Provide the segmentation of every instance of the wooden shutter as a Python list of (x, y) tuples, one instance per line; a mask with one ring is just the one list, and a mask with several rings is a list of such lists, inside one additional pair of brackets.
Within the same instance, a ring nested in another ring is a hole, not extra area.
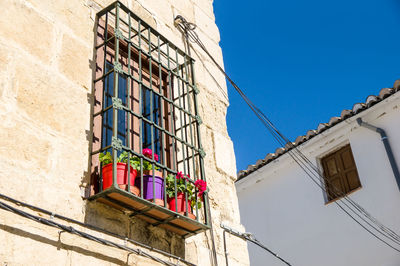
[(355, 163), (350, 146), (351, 145), (346, 145), (346, 146), (335, 152), (328, 155), (322, 159), (327, 196), (329, 201), (336, 199), (346, 194), (355, 189), (359, 188), (361, 185)]

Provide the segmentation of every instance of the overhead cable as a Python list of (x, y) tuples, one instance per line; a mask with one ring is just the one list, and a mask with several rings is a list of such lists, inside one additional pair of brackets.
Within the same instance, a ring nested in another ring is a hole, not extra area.
[[(244, 93), (229, 76), (210, 53), (200, 39), (195, 31), (196, 25), (193, 23), (188, 22), (181, 16), (177, 16), (176, 22), (181, 30), (190, 41), (195, 43), (204, 51), (239, 94), (257, 117), (281, 146), (286, 147), (288, 153), (291, 157), (301, 168), (313, 182), (317, 184), (326, 193), (326, 184), (328, 184), (330, 188), (333, 188), (333, 194), (339, 198), (339, 200), (335, 201), (336, 205), (358, 224), (369, 233), (376, 238), (390, 247), (399, 252), (400, 250), (379, 237), (359, 221), (343, 208), (342, 203), (375, 231), (396, 244), (400, 244), (400, 236), (391, 229), (381, 223), (362, 207), (334, 185), (328, 180), (325, 179), (319, 169), (287, 138), (283, 135), (271, 121)], [(348, 204), (344, 203), (345, 200)]]
[(226, 241), (226, 237), (225, 233), (227, 232), (246, 241), (252, 242), (253, 243), (260, 247), (275, 257), (287, 265), (291, 266), (291, 264), (282, 258), (276, 253), (272, 251), (255, 238), (254, 234), (248, 233), (243, 233), (233, 229), (226, 225), (222, 224), (221, 223), (220, 227), (224, 230), (223, 235), (224, 246), (226, 262), (226, 266), (228, 266), (228, 255)]
[[(149, 258), (158, 262), (162, 264), (174, 266), (178, 266), (178, 264), (166, 261), (138, 248), (132, 248), (101, 238), (95, 236), (76, 229), (71, 226), (67, 226), (56, 222), (51, 219), (47, 219), (42, 217), (36, 216), (27, 212), (20, 210), (0, 201), (0, 209), (8, 211), (34, 221), (53, 227), (60, 229), (63, 232), (67, 232), (105, 245), (128, 251), (135, 254)], [(61, 219), (80, 224), (82, 226), (92, 229), (121, 238), (121, 236), (97, 228), (93, 228), (93, 226), (81, 223), (70, 218), (65, 217), (32, 205), (13, 199), (2, 194), (0, 194), (0, 197), (4, 199), (9, 200), (17, 204), (51, 215), (51, 217), (59, 218)], [(191, 266), (195, 266), (195, 264), (189, 262), (181, 258), (163, 251), (164, 255), (172, 258)], [(126, 242), (133, 242), (133, 239), (123, 238)], [(154, 251), (160, 252), (161, 251), (150, 247), (148, 248)], [(141, 245), (145, 245), (143, 244), (139, 243)]]

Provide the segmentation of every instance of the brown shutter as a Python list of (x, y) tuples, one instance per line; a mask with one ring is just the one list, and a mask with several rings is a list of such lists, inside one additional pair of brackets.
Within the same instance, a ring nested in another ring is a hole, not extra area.
[(350, 145), (348, 145), (335, 152), (328, 155), (321, 160), (324, 171), (324, 175), (327, 195), (329, 201), (336, 199), (361, 186), (353, 156), (351, 150)]

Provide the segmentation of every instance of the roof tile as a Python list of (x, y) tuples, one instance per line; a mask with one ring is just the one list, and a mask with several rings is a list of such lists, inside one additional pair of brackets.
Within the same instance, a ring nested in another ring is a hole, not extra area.
[(351, 110), (346, 109), (341, 112), (341, 117), (343, 121), (345, 119), (352, 116), (353, 115), (353, 111)]

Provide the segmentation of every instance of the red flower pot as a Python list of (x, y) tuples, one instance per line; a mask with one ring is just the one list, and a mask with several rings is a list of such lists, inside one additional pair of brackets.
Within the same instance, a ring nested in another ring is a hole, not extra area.
[[(128, 189), (127, 188), (128, 180), (128, 171), (127, 164), (125, 163), (117, 163), (117, 183), (120, 188), (124, 190)], [(112, 169), (113, 163), (105, 165), (102, 169), (103, 181), (103, 190), (107, 189), (108, 188), (112, 185), (113, 181), (112, 174)], [(135, 184), (135, 179), (137, 175), (137, 170), (133, 169), (130, 165), (130, 191), (134, 194), (138, 196), (140, 192), (138, 188), (134, 186)]]
[[(189, 200), (186, 202), (185, 194), (181, 192), (178, 192), (176, 199), (175, 201), (175, 197), (169, 198), (168, 199), (169, 209), (182, 215), (185, 215), (186, 207), (187, 205), (188, 209), (188, 217), (192, 219), (196, 219), (196, 217), (197, 216), (193, 215), (191, 208), (191, 201)], [(177, 203), (177, 207), (178, 209), (176, 211), (176, 204), (174, 203)]]

